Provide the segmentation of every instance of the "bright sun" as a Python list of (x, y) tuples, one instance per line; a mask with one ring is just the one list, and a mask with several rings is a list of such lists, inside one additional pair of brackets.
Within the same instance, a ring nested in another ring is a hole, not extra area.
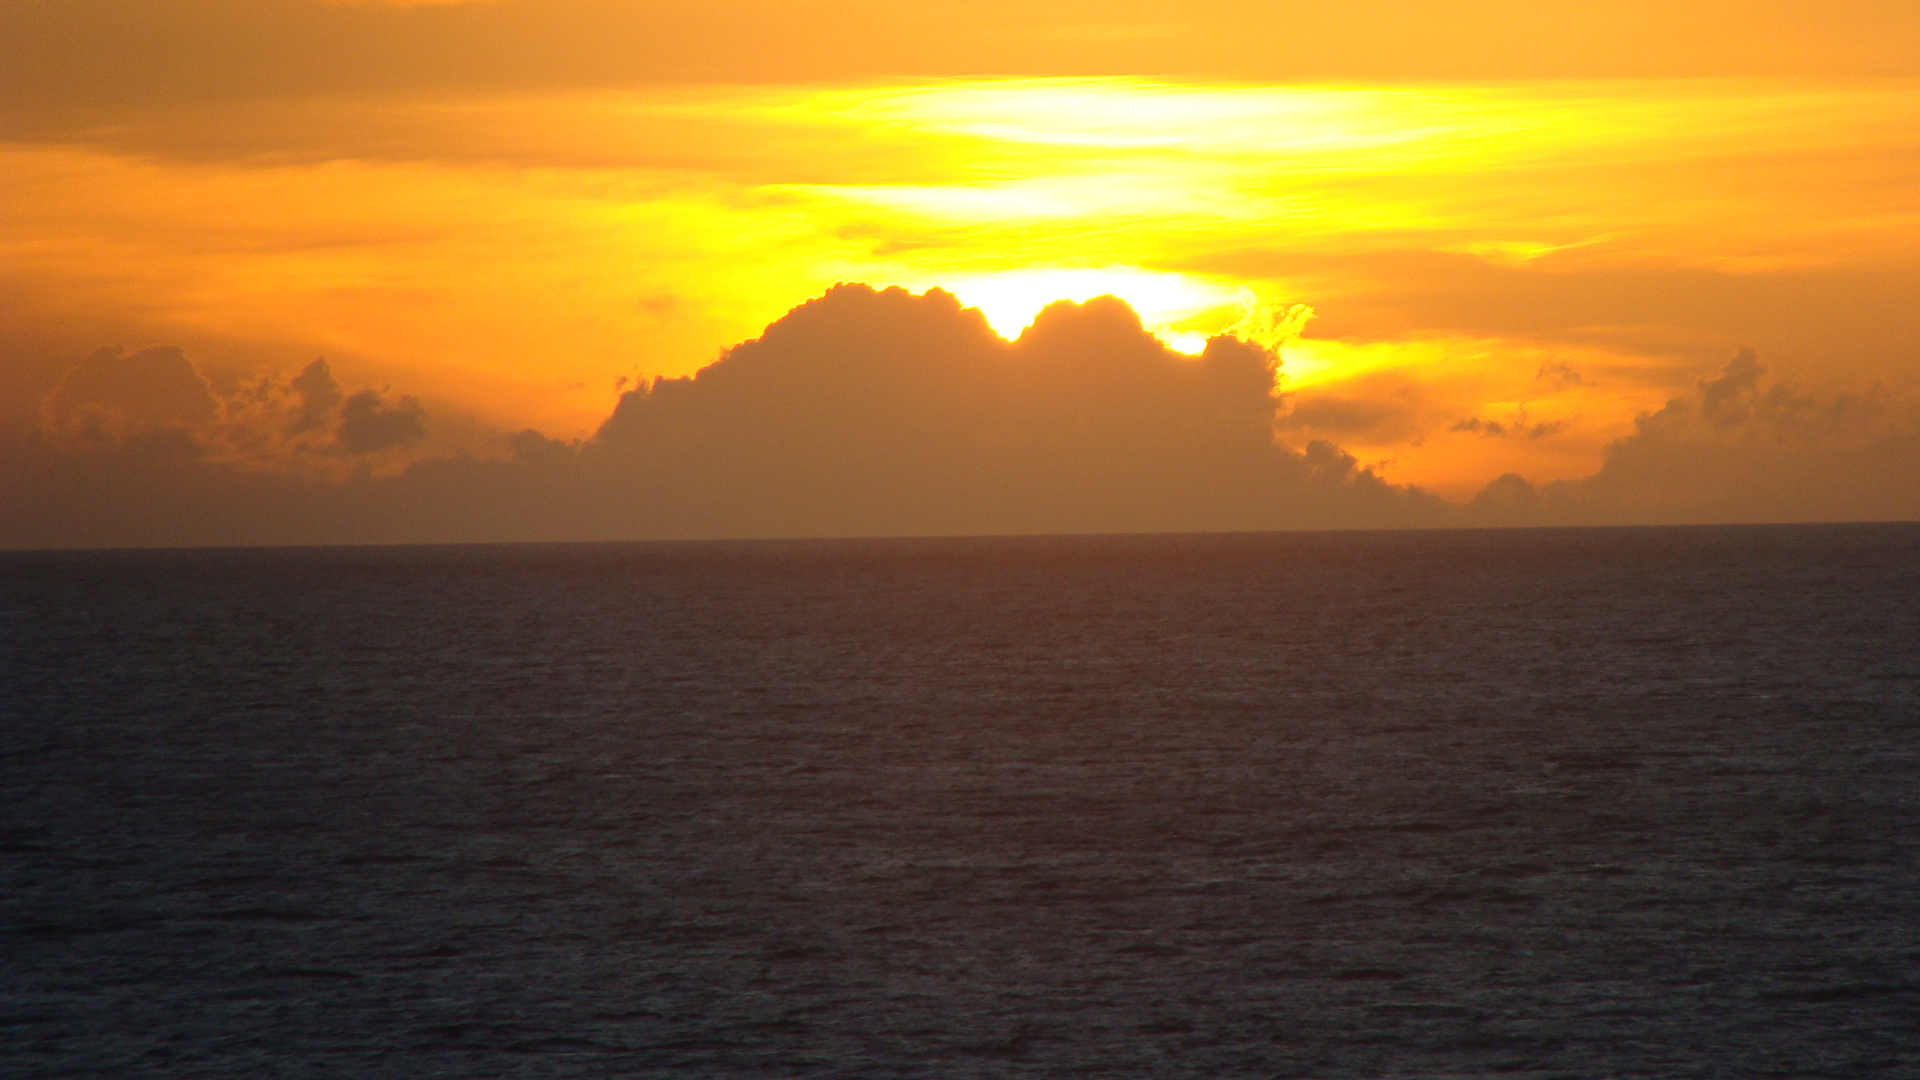
[(1046, 305), (1063, 299), (1081, 302), (1103, 295), (1118, 296), (1138, 312), (1147, 328), (1181, 352), (1198, 353), (1209, 335), (1229, 327), (1243, 315), (1250, 300), (1245, 290), (1176, 273), (1151, 271), (1133, 267), (1087, 267), (1034, 269), (960, 276), (937, 283), (968, 305), (979, 308), (996, 332), (1009, 339), (1017, 337)]

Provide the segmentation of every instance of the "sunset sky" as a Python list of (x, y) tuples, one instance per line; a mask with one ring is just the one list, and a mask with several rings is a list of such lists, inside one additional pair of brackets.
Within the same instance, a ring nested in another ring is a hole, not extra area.
[[(233, 532), (238, 517), (323, 518), (300, 500), (388, 482), (425, 485), (448, 463), (527, 462), (529, 430), (615, 488), (609, 416), (637, 414), (654, 379), (691, 376), (838, 282), (948, 292), (1011, 341), (1052, 301), (1118, 296), (1169, 349), (1170, 372), (1224, 332), (1271, 351), (1267, 417), (1276, 468), (1337, 451), (1348, 479), (1405, 494), (1419, 513), (1351, 518), (1363, 524), (1535, 520), (1622, 521), (1909, 517), (1920, 508), (1920, 6), (1891, 0), (1734, 2), (1055, 0), (904, 5), (858, 0), (502, 0), (330, 3), (313, 0), (0, 0), (0, 455), (0, 541), (18, 544), (302, 539), (304, 526)], [(756, 517), (758, 505), (694, 515), (718, 533), (1340, 525), (1347, 517), (1168, 516), (1148, 493), (1132, 517), (1120, 482), (1113, 511), (1056, 520), (1007, 515)], [(276, 495), (145, 503), (96, 528), (152, 428), (184, 435), (166, 484)], [(546, 526), (475, 525), (451, 510), (437, 524), (311, 534), (315, 538), (515, 538)], [(771, 422), (714, 390), (700, 379), (702, 439)], [(699, 535), (698, 525), (655, 517), (580, 526), (580, 535)], [(977, 404), (982, 425), (1040, 399), (1004, 372)], [(885, 380), (817, 404), (806, 431), (851, 430), (834, 410)], [(692, 499), (747, 500), (749, 463)], [(194, 511), (206, 524), (175, 535), (157, 522)], [(653, 388), (662, 432), (687, 426)], [(839, 363), (831, 340), (793, 365)], [(909, 368), (946, 346), (899, 347)], [(956, 341), (973, 331), (928, 313)]]

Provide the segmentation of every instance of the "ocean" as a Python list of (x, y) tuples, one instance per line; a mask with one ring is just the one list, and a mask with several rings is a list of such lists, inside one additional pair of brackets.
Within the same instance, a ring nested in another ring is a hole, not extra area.
[(1728, 1077), (1920, 1077), (1920, 527), (1885, 525), (0, 554), (0, 1073), (8, 1077)]

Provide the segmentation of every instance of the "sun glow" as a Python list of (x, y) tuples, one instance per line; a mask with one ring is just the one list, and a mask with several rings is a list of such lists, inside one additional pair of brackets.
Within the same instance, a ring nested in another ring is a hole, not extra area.
[(1182, 352), (1197, 352), (1209, 334), (1223, 330), (1242, 318), (1250, 295), (1243, 289), (1183, 274), (1159, 272), (1132, 267), (1061, 267), (959, 275), (926, 284), (946, 288), (968, 306), (979, 308), (997, 333), (1009, 339), (1017, 337), (1046, 305), (1063, 299), (1080, 303), (1105, 294), (1121, 298), (1140, 314), (1143, 325)]
[[(1903, 265), (1920, 241), (1902, 156), (1919, 121), (1915, 85), (1715, 81), (1335, 87), (1234, 86), (1103, 78), (966, 80), (830, 86), (672, 88), (476, 98), (209, 105), (148, 113), (53, 145), (0, 145), (0, 256), (47, 310), (151, 312), (130, 338), (216, 348), (236, 341), (284, 366), (324, 353), (342, 373), (419, 393), (436, 413), (584, 438), (634, 377), (688, 374), (837, 280), (950, 290), (1014, 338), (1048, 302), (1117, 295), (1174, 349), (1197, 353), (1209, 334), (1233, 330), (1283, 348), (1283, 385), (1300, 401), (1323, 394), (1318, 432), (1431, 484), (1456, 473), (1463, 491), (1489, 468), (1571, 476), (1729, 349), (1709, 291), (1801, 267)], [(1567, 421), (1539, 438), (1470, 437), (1452, 425), (1519, 414)], [(1572, 362), (1585, 381), (1556, 388), (1536, 375), (1593, 341), (1618, 351)], [(1426, 396), (1371, 428), (1387, 372)], [(1689, 288), (1705, 316), (1670, 327)], [(1542, 464), (1579, 431), (1578, 463)], [(1302, 336), (1300, 303), (1320, 313)], [(1576, 298), (1563, 282), (1597, 280)]]

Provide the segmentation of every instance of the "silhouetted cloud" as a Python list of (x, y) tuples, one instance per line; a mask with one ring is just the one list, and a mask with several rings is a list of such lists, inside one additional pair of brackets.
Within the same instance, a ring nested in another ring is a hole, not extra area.
[(1540, 524), (1545, 513), (1541, 493), (1534, 484), (1516, 473), (1507, 473), (1493, 479), (1464, 509), (1464, 516), (1473, 523), (1483, 525), (1517, 525)]
[(1562, 389), (1585, 385), (1586, 381), (1583, 375), (1570, 364), (1563, 361), (1551, 361), (1540, 366), (1534, 381), (1547, 385), (1550, 389)]
[(50, 426), (62, 434), (96, 440), (121, 440), (136, 432), (154, 428), (190, 429), (212, 423), (218, 415), (218, 402), (206, 381), (177, 347), (154, 347), (131, 353), (118, 346), (99, 349), (70, 370), (46, 399), (44, 412)]
[[(949, 294), (841, 285), (794, 310), (691, 377), (655, 380), (627, 392), (593, 438), (569, 444), (529, 431), (500, 436), (491, 454), (421, 454), (425, 412), (417, 400), (370, 389), (343, 390), (322, 361), (285, 380), (263, 379), (221, 398), (177, 350), (102, 350), (78, 364), (45, 403), (48, 431), (0, 449), (0, 544), (33, 546), (1168, 531), (1539, 523), (1806, 520), (1920, 517), (1920, 409), (1885, 392), (1830, 394), (1772, 382), (1750, 350), (1640, 422), (1589, 479), (1538, 485), (1509, 472), (1462, 507), (1387, 481), (1326, 438), (1290, 449), (1273, 352), (1226, 336), (1213, 339), (1197, 359), (1168, 350), (1115, 298), (1051, 305), (1018, 340), (1007, 342)], [(1458, 431), (1539, 437), (1523, 415), (1511, 423), (1471, 416)]]
[(1447, 430), (1492, 438), (1501, 438), (1510, 436), (1537, 439), (1548, 437), (1560, 431), (1565, 425), (1564, 421), (1544, 421), (1530, 422), (1523, 416), (1508, 422), (1472, 416), (1456, 422)]
[(333, 467), (335, 458), (374, 455), (415, 444), (426, 436), (426, 410), (410, 395), (390, 400), (383, 392), (366, 388), (349, 395), (342, 389), (324, 358), (313, 361), (289, 380), (261, 376), (220, 395), (178, 346), (160, 346), (130, 352), (118, 346), (97, 350), (67, 371), (42, 401), (40, 439), (72, 452), (168, 447), (168, 458), (189, 447), (190, 456), (261, 471)]
[(344, 396), (325, 359), (321, 358), (313, 361), (288, 383), (289, 388), (295, 395), (297, 404), (288, 425), (288, 431), (295, 434), (319, 428), (343, 402)]
[(407, 396), (390, 403), (377, 391), (363, 390), (347, 398), (339, 407), (340, 418), (337, 433), (338, 445), (348, 453), (359, 454), (372, 453), (417, 442), (426, 436), (425, 410), (415, 398)]
[[(1764, 370), (1752, 348), (1743, 347), (1733, 357), (1719, 377), (1700, 384), (1700, 412), (1709, 421), (1721, 427), (1728, 427), (1743, 423), (1755, 416), (1756, 394)], [(1679, 410), (1682, 404), (1670, 404), (1663, 413)]]
[(1228, 336), (1214, 338), (1197, 360), (1174, 353), (1143, 329), (1130, 307), (1112, 297), (1050, 306), (1016, 342), (1006, 342), (949, 294), (843, 285), (794, 311), (693, 377), (659, 381), (624, 396), (588, 452), (644, 466), (657, 503), (719, 532), (980, 532), (1224, 529), (1415, 520), (1438, 515), (1437, 499), (1388, 485), (1348, 460), (1337, 467), (1274, 443), (1274, 355)]
[(1636, 422), (1636, 431), (1609, 447), (1602, 467), (1587, 479), (1536, 486), (1513, 474), (1497, 478), (1466, 510), (1470, 519), (1498, 523), (1580, 522), (1647, 523), (1852, 520), (1911, 520), (1920, 517), (1920, 406), (1879, 389), (1863, 393), (1818, 391), (1771, 381), (1754, 350), (1743, 348), (1713, 377)]
[[(83, 455), (40, 444), (14, 485), (8, 543), (254, 542), (1213, 530), (1440, 523), (1447, 507), (1429, 494), (1387, 483), (1335, 444), (1317, 440), (1298, 452), (1275, 441), (1275, 354), (1229, 337), (1214, 338), (1198, 359), (1173, 352), (1144, 330), (1132, 309), (1113, 297), (1050, 306), (1018, 340), (1009, 343), (949, 294), (843, 285), (796, 309), (692, 377), (657, 380), (625, 394), (593, 440), (566, 445), (529, 431), (505, 438), (496, 457), (426, 456), (389, 475), (327, 472), (327, 454), (396, 450), (422, 436), (420, 403), (367, 390), (345, 395), (321, 362), (283, 383), (267, 379), (223, 404), (230, 418), (199, 440), (149, 454), (128, 442)], [(295, 432), (279, 459), (233, 451), (243, 432)], [(166, 516), (140, 518), (156, 491), (172, 491)], [(336, 424), (338, 451), (310, 436)]]

